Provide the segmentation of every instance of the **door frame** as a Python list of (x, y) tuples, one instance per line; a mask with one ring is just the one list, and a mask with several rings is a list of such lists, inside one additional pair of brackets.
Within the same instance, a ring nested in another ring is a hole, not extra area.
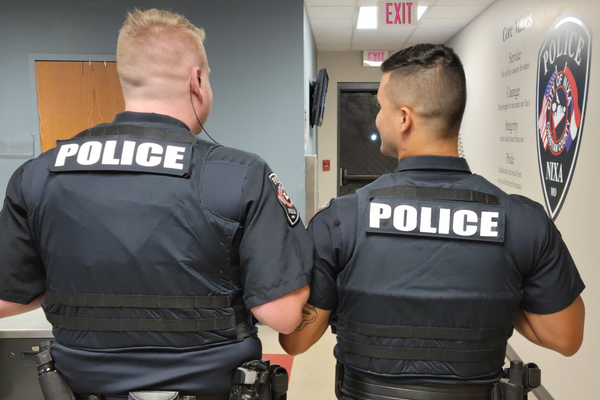
[(381, 82), (338, 82), (337, 89), (337, 154), (338, 166), (336, 174), (337, 174), (337, 197), (340, 197), (342, 178), (342, 174), (340, 165), (341, 163), (341, 115), (342, 109), (340, 100), (342, 92), (367, 92), (378, 91)]
[(31, 113), (33, 133), (33, 145), (34, 153), (32, 158), (39, 156), (41, 152), (40, 123), (37, 96), (37, 88), (35, 64), (36, 61), (55, 61), (78, 62), (116, 62), (116, 55), (84, 54), (28, 54), (29, 78), (29, 86), (31, 106)]

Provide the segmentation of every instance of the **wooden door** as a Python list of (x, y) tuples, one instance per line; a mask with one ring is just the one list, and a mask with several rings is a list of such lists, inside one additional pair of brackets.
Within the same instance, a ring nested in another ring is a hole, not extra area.
[(69, 139), (81, 131), (103, 122), (111, 122), (116, 114), (124, 111), (125, 107), (120, 84), (116, 70), (116, 62), (73, 62), (51, 61), (35, 61), (41, 148), (42, 153), (54, 147), (57, 140)]

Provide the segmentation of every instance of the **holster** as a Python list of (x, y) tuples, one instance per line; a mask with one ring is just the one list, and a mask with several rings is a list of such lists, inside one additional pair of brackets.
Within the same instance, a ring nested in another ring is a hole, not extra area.
[(248, 362), (237, 368), (233, 376), (232, 388), (230, 394), (229, 400), (286, 400), (288, 387), (288, 373), (284, 368), (276, 364), (270, 365), (270, 361), (263, 359)]
[(43, 396), (45, 400), (75, 400), (75, 395), (60, 372), (55, 369), (53, 359), (50, 350), (52, 341), (43, 341), (40, 345), (40, 352), (33, 357), (34, 364), (38, 373), (38, 381), (40, 385)]
[(64, 378), (57, 370), (49, 372), (37, 377), (45, 400), (75, 400), (73, 392), (66, 382)]
[(541, 371), (537, 365), (533, 363), (524, 364), (522, 361), (511, 361), (510, 368), (505, 369), (503, 378), (496, 384), (492, 393), (492, 400), (522, 400), (528, 398), (528, 393), (541, 385)]
[(336, 365), (335, 376), (335, 393), (337, 400), (342, 399), (342, 381), (344, 373), (344, 365), (338, 361), (337, 361)]

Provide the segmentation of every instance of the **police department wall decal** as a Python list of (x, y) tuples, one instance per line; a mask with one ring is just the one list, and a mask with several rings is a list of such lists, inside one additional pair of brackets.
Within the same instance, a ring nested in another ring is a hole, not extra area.
[(537, 120), (537, 146), (541, 180), (546, 204), (550, 217), (555, 220), (565, 200), (573, 175), (582, 138), (588, 91), (591, 55), (592, 29), (578, 14), (568, 13), (557, 19), (546, 36), (539, 52), (537, 82), (537, 100), (536, 104)]

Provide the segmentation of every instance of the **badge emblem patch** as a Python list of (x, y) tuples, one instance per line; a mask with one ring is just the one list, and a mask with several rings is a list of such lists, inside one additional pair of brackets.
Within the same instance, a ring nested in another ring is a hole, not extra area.
[(296, 208), (291, 199), (285, 190), (279, 179), (275, 173), (271, 173), (269, 176), (269, 179), (272, 184), (279, 201), (285, 212), (289, 223), (293, 226), (297, 223), (300, 218), (299, 214)]
[(573, 175), (582, 138), (589, 83), (592, 34), (591, 28), (578, 14), (568, 13), (558, 18), (549, 31), (540, 49), (538, 61), (536, 111), (537, 115), (537, 146), (540, 175), (546, 204), (550, 217), (555, 220), (565, 200)]

